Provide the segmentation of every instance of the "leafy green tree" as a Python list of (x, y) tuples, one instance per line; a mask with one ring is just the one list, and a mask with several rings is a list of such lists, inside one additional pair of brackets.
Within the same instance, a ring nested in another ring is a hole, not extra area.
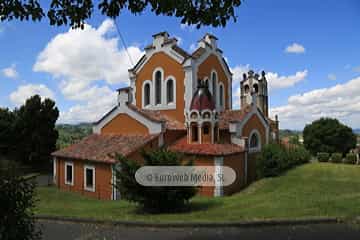
[(332, 153), (339, 152), (344, 154), (356, 146), (356, 136), (353, 132), (351, 128), (341, 123), (337, 119), (327, 118), (322, 118), (315, 121), (305, 127), (303, 133), (304, 142), (304, 146), (314, 155), (319, 152), (323, 152)]
[(13, 152), (14, 138), (14, 127), (15, 115), (8, 109), (6, 109), (0, 108), (0, 154), (3, 155), (8, 155), (12, 150)]
[(14, 166), (8, 166), (0, 165), (0, 232), (0, 240), (32, 240), (41, 239), (41, 235), (40, 231), (36, 229), (33, 211), (35, 206), (34, 194), (35, 186), (35, 182), (20, 176)]
[(59, 116), (59, 112), (54, 101), (47, 99), (41, 101), (41, 97), (39, 95), (35, 95), (28, 99), (20, 108), (15, 110), (16, 122), (15, 121), (16, 144), (18, 159), (27, 164), (38, 167), (42, 166), (46, 167), (49, 166), (52, 152), (56, 150), (56, 142), (59, 134), (55, 128), (55, 124)]
[[(119, 155), (117, 157), (120, 162), (121, 170), (117, 170), (116, 173), (117, 178), (116, 187), (119, 190), (122, 197), (130, 201), (138, 203), (145, 211), (152, 212), (172, 212), (181, 210), (196, 193), (196, 187), (177, 187), (173, 186), (155, 187), (143, 186), (138, 183), (135, 178), (135, 172), (142, 166), (134, 160), (127, 159)], [(183, 166), (181, 159), (178, 154), (165, 150), (158, 150), (150, 152), (143, 152), (144, 164), (146, 166)], [(184, 165), (189, 166), (193, 165), (191, 160)]]
[[(121, 11), (127, 10), (133, 14), (137, 15), (149, 9), (157, 15), (173, 16), (181, 18), (182, 24), (195, 24), (198, 28), (202, 25), (211, 25), (215, 27), (224, 26), (231, 18), (236, 22), (235, 8), (241, 5), (242, 0), (183, 0), (179, 1), (161, 0), (101, 0), (96, 3), (98, 8), (103, 15), (114, 18), (120, 15)], [(15, 19), (41, 21), (47, 14), (50, 24), (59, 26), (69, 24), (74, 27), (82, 27), (84, 22), (91, 17), (94, 10), (95, 1), (91, 0), (51, 0), (49, 6), (45, 1), (33, 0), (0, 0), (0, 21)]]

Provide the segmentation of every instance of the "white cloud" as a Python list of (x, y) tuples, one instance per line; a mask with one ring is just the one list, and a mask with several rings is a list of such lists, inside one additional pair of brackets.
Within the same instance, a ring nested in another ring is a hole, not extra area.
[[(59, 34), (51, 40), (43, 51), (39, 55), (33, 69), (39, 72), (47, 72), (51, 74), (56, 78), (61, 79), (61, 87), (66, 97), (72, 99), (76, 99), (79, 92), (87, 88), (97, 81), (103, 80), (108, 84), (117, 84), (121, 83), (128, 84), (128, 69), (132, 67), (125, 49), (118, 50), (118, 38), (107, 38), (106, 34), (111, 33), (114, 29), (114, 23), (110, 20), (106, 20), (96, 29), (89, 25), (85, 25), (85, 30), (71, 29), (65, 33)], [(130, 47), (127, 49), (133, 60), (137, 60), (143, 54), (138, 47)]]
[(299, 71), (297, 72), (293, 75), (283, 76), (279, 76), (279, 74), (278, 73), (270, 72), (266, 73), (266, 78), (268, 82), (268, 85), (269, 91), (277, 89), (281, 89), (291, 87), (300, 82), (306, 79), (308, 72), (307, 70), (302, 70), (304, 71)]
[(333, 80), (333, 81), (337, 79), (337, 76), (335, 74), (331, 73), (329, 75), (328, 73), (328, 78), (329, 80)]
[[(89, 25), (85, 25), (84, 30), (75, 29), (71, 29), (67, 32), (59, 34), (52, 39), (38, 56), (37, 60), (33, 67), (33, 71), (50, 73), (53, 77), (59, 81), (59, 86), (62, 93), (66, 99), (74, 100), (79, 102), (68, 111), (60, 113), (60, 121), (73, 122), (80, 121), (95, 121), (105, 112), (111, 109), (115, 103), (116, 99), (116, 93), (110, 89), (111, 85), (129, 85), (128, 69), (132, 67), (127, 53), (125, 49), (119, 49), (118, 42), (118, 38), (113, 37), (109, 37), (114, 31), (114, 24), (112, 20), (105, 20), (97, 29)], [(136, 46), (130, 46), (127, 50), (135, 62), (142, 56), (143, 52)]]
[(300, 54), (305, 53), (305, 49), (302, 45), (297, 43), (293, 43), (293, 44), (286, 47), (285, 50), (286, 53), (291, 53)]
[(343, 84), (338, 84), (332, 87), (317, 89), (301, 94), (289, 96), (287, 105), (276, 107), (271, 109), (272, 115), (278, 114), (281, 122), (281, 128), (302, 129), (306, 123), (310, 123), (312, 121), (321, 117), (333, 117), (338, 118), (344, 122), (354, 127), (360, 127), (359, 123), (360, 119), (360, 97), (358, 93), (360, 92), (360, 76)]
[(60, 113), (59, 122), (64, 123), (69, 123), (90, 122), (94, 122), (99, 120), (104, 114), (112, 109), (116, 105), (117, 97), (116, 99), (117, 93), (113, 91), (107, 87), (101, 88), (93, 88), (88, 92), (83, 94), (89, 94), (89, 99), (86, 103), (80, 104), (76, 104), (66, 111), (61, 111)]
[(4, 76), (9, 78), (13, 78), (13, 79), (17, 78), (19, 74), (18, 73), (16, 69), (16, 65), (14, 64), (12, 64), (12, 65), (6, 68), (2, 69), (2, 71), (1, 71)]
[(33, 84), (29, 84), (27, 85), (23, 85), (18, 87), (16, 91), (12, 92), (10, 95), (10, 99), (13, 104), (17, 106), (24, 104), (27, 99), (34, 95), (39, 95), (43, 98), (50, 98), (54, 100), (54, 93), (46, 86), (42, 84), (37, 85)]

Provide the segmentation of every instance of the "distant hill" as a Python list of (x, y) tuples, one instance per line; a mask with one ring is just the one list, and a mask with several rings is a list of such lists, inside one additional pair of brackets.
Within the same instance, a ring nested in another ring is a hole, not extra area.
[(356, 129), (353, 129), (353, 132), (356, 134), (360, 135), (360, 128)]
[(56, 127), (57, 131), (58, 129), (59, 136), (57, 142), (57, 149), (60, 149), (66, 147), (79, 141), (92, 133), (92, 124), (90, 123), (80, 123), (75, 125), (69, 124), (57, 124)]

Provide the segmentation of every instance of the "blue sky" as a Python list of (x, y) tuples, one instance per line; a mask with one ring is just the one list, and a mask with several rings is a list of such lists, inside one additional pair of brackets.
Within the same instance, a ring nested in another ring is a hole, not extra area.
[[(252, 0), (246, 1), (237, 10), (238, 19), (236, 23), (231, 21), (225, 28), (204, 27), (200, 29), (180, 25), (180, 19), (169, 17), (156, 16), (149, 11), (136, 17), (125, 11), (117, 20), (119, 26), (133, 58), (139, 57), (144, 46), (150, 43), (152, 34), (166, 30), (170, 35), (178, 37), (182, 48), (190, 52), (196, 46), (196, 42), (208, 31), (219, 37), (219, 45), (234, 73), (234, 96), (235, 96), (242, 73), (250, 68), (256, 71), (266, 70), (270, 85), (270, 104), (273, 114), (278, 114), (282, 128), (302, 129), (305, 124), (321, 116), (335, 117), (355, 128), (360, 128), (360, 100), (358, 96), (360, 92), (360, 1), (339, 1), (334, 0), (320, 1), (270, 1)], [(51, 27), (45, 19), (39, 23), (14, 21), (0, 23), (0, 107), (16, 108), (31, 92), (54, 98), (61, 112), (60, 122), (71, 122), (94, 121), (111, 107), (115, 99), (114, 95), (111, 91), (127, 84), (126, 70), (130, 65), (113, 25), (96, 11), (88, 23), (87, 34), (69, 33), (69, 27)], [(234, 98), (234, 108), (238, 107), (238, 98)]]

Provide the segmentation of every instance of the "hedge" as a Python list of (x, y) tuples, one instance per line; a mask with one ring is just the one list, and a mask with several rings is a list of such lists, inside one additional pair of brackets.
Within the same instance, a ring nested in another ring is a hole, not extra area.
[(300, 165), (309, 162), (311, 156), (309, 152), (305, 148), (301, 146), (291, 147), (293, 148), (287, 148), (281, 145), (277, 144), (270, 144), (264, 146), (261, 152), (257, 157), (256, 163), (257, 171), (257, 176), (258, 178), (279, 176), (283, 172), (298, 165)]
[(317, 154), (317, 158), (319, 162), (328, 162), (330, 157), (329, 153), (324, 152), (320, 152)]
[(340, 153), (333, 153), (331, 156), (331, 162), (334, 163), (341, 163), (342, 161), (342, 154)]
[(348, 153), (346, 156), (345, 160), (344, 158), (344, 163), (351, 164), (355, 164), (357, 160), (356, 155), (357, 154), (352, 153)]

